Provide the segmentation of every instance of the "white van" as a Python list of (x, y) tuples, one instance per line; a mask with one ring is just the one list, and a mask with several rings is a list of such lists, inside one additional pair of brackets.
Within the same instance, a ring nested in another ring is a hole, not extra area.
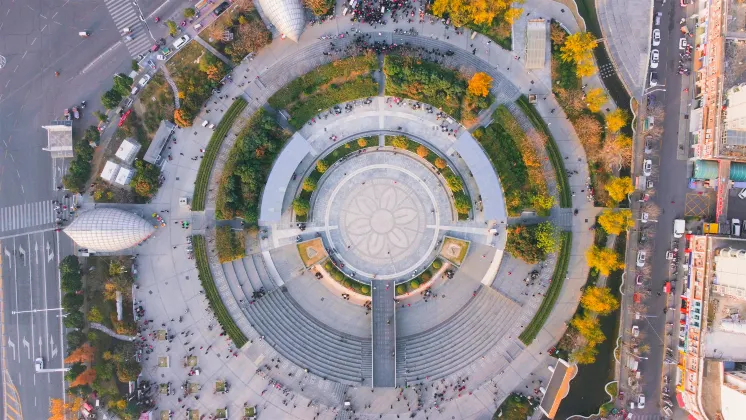
[(681, 219), (675, 219), (674, 222), (673, 237), (676, 238), (681, 238), (685, 230), (685, 220)]
[(187, 43), (190, 39), (191, 38), (187, 35), (183, 35), (183, 36), (179, 38), (172, 44), (175, 49), (179, 49)]
[(732, 235), (738, 237), (742, 236), (741, 235), (741, 223), (739, 219), (732, 219), (732, 227), (731, 225), (732, 231)]

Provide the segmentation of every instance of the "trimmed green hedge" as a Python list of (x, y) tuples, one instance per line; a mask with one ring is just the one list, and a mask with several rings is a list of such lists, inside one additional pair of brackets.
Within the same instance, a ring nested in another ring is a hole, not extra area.
[(560, 199), (560, 207), (565, 208), (572, 208), (571, 194), (563, 159), (556, 142), (549, 130), (547, 125), (534, 106), (529, 103), (528, 99), (525, 95), (521, 95), (516, 102), (530, 120), (533, 126), (547, 137), (546, 149), (554, 169), (557, 180)]
[(561, 291), (563, 283), (567, 274), (572, 242), (572, 232), (562, 232), (561, 236), (561, 246), (558, 255), (557, 264), (554, 271), (550, 285), (539, 308), (533, 318), (520, 335), (519, 338), (525, 345), (529, 345), (536, 337), (545, 323), (552, 310)]
[(220, 296), (215, 284), (210, 268), (207, 255), (205, 240), (202, 235), (193, 235), (192, 240), (200, 281), (210, 304), (221, 326), (238, 348), (244, 347), (248, 340), (228, 312)]
[(367, 296), (371, 296), (371, 291), (368, 285), (348, 277), (333, 264), (328, 258), (324, 264), (324, 268), (329, 274), (331, 278), (339, 283), (343, 286), (359, 294)]
[(211, 171), (223, 141), (238, 116), (246, 107), (248, 103), (245, 99), (239, 97), (233, 103), (226, 112), (216, 128), (208, 144), (198, 171), (191, 207), (193, 211), (203, 211), (205, 208), (205, 203)]

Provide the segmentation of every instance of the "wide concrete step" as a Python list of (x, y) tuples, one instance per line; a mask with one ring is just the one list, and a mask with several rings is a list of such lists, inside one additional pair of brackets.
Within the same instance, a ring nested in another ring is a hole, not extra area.
[(259, 277), (256, 267), (254, 265), (253, 258), (249, 256), (250, 257), (245, 257), (240, 260), (244, 266), (244, 270), (245, 270), (250, 281), (253, 289), (257, 290), (262, 287), (262, 283)]

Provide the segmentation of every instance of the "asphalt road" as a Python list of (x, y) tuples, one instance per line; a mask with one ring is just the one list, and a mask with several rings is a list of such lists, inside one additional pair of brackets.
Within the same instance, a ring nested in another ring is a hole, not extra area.
[[(660, 83), (666, 91), (657, 90), (654, 94), (656, 103), (664, 107), (663, 135), (656, 154), (644, 156), (652, 159), (654, 164), (653, 182), (656, 193), (651, 200), (662, 209), (654, 228), (656, 232), (651, 251), (647, 257), (647, 264), (651, 266), (651, 276), (645, 280), (652, 292), (644, 302), (648, 309), (646, 320), (636, 321), (645, 337), (644, 343), (650, 346), (648, 358), (639, 360), (639, 370), (642, 374), (642, 388), (647, 400), (645, 408), (635, 412), (649, 414), (659, 414), (662, 389), (663, 364), (666, 345), (676, 350), (672, 343), (673, 337), (666, 337), (665, 324), (672, 321), (678, 325), (678, 311), (663, 312), (664, 307), (674, 305), (678, 308), (678, 295), (668, 297), (665, 293), (657, 294), (671, 276), (665, 254), (671, 247), (674, 219), (683, 218), (685, 197), (687, 190), (687, 162), (677, 159), (680, 114), (681, 94), (683, 89), (682, 78), (677, 72), (679, 56), (678, 44), (680, 36), (680, 19), (685, 16), (686, 9), (682, 8), (676, 0), (664, 4), (654, 2), (654, 11), (663, 13), (661, 21), (661, 45), (656, 47), (660, 52), (660, 65), (656, 70)], [(675, 402), (675, 396), (670, 393), (670, 398)], [(673, 370), (666, 369), (666, 375)], [(678, 289), (682, 288), (679, 281)]]
[[(0, 9), (0, 63), (5, 62), (0, 74), (0, 246), (2, 250), (2, 286), (4, 305), (6, 374), (2, 375), (4, 398), (11, 408), (1, 407), (3, 418), (43, 419), (49, 416), (49, 399), (62, 397), (64, 385), (61, 373), (34, 373), (34, 357), (43, 357), (47, 368), (62, 368), (63, 333), (59, 316), (60, 300), (57, 261), (73, 252), (74, 246), (66, 235), (53, 232), (48, 209), (50, 200), (61, 198), (57, 189), (69, 161), (52, 161), (48, 152), (41, 150), (47, 143), (46, 132), (41, 126), (62, 117), (63, 110), (86, 100), (88, 104), (80, 119), (74, 122), (74, 134), (97, 122), (93, 115), (94, 110), (103, 110), (99, 100), (101, 93), (111, 87), (113, 74), (130, 71), (135, 49), (142, 45), (122, 42), (120, 26), (139, 24), (145, 29), (136, 36), (164, 36), (166, 26), (152, 24), (152, 16), (170, 16), (189, 4), (182, 1), (141, 0), (134, 4), (127, 0), (62, 0), (55, 2), (29, 0), (22, 2), (5, 2)], [(140, 12), (155, 28), (150, 28), (139, 22)], [(92, 35), (83, 39), (77, 34), (86, 30)], [(18, 255), (22, 247), (26, 254), (27, 261)], [(39, 262), (34, 253), (38, 243)]]

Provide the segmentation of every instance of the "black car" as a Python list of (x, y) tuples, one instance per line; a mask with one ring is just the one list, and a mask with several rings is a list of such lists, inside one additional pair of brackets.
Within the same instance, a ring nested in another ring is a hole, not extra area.
[(230, 6), (228, 2), (223, 2), (213, 10), (213, 13), (217, 16), (219, 16), (221, 14)]

